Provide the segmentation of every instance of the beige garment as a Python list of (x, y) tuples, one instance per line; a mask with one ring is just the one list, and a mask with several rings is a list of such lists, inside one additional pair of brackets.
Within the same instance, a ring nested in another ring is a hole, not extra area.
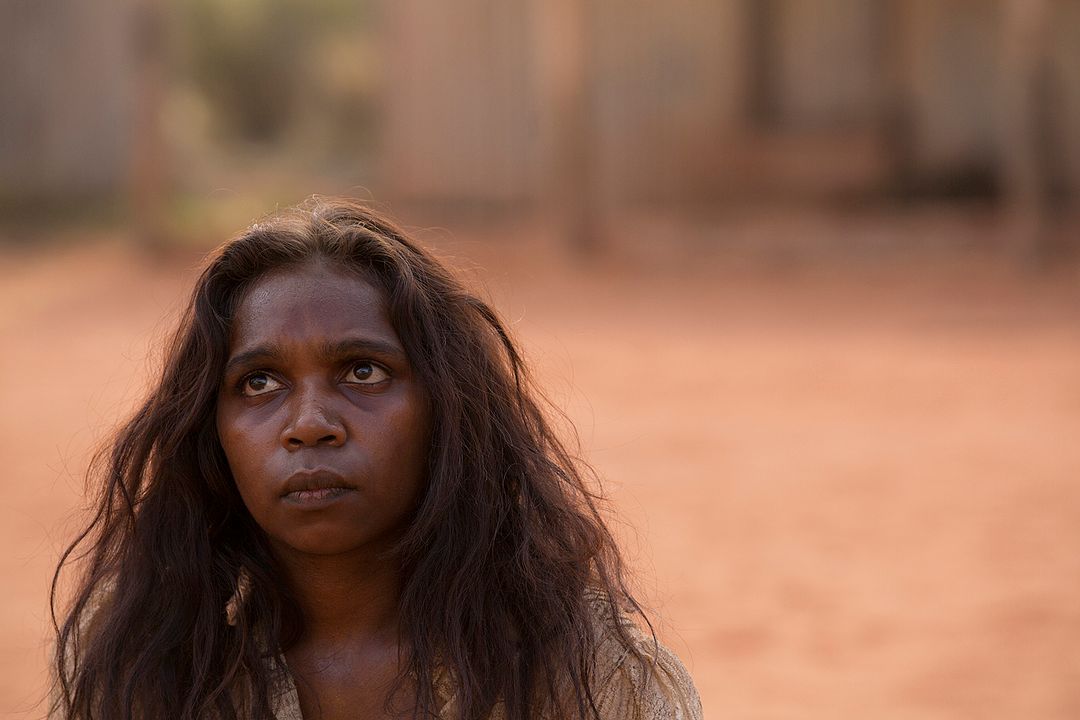
[[(699, 697), (690, 675), (677, 657), (663, 645), (656, 643), (625, 615), (612, 616), (608, 610), (609, 605), (596, 595), (592, 604), (600, 642), (594, 676), (596, 683), (595, 696), (601, 720), (702, 720), (702, 709)], [(296, 688), (282, 656), (277, 660), (283, 672), (282, 692), (277, 699), (274, 711), (276, 720), (303, 720)], [(444, 678), (437, 686), (437, 695), (443, 703), (439, 713), (440, 720), (457, 720), (459, 708), (450, 683)], [(616, 637), (615, 623), (623, 626), (639, 651), (652, 662), (651, 666), (642, 667)], [(238, 601), (242, 601), (248, 589), (248, 583), (241, 576), (237, 594), (230, 600), (226, 609), (227, 622), (233, 623)], [(502, 720), (504, 714), (497, 706), (489, 720)], [(100, 604), (99, 599), (85, 617), (92, 618)], [(49, 713), (50, 720), (60, 720), (62, 713)], [(108, 594), (103, 591), (98, 598)]]
[[(663, 645), (656, 643), (627, 617), (620, 615), (616, 621), (609, 617), (598, 620), (602, 629), (602, 637), (595, 674), (599, 685), (596, 695), (598, 709), (602, 720), (702, 720), (702, 709), (699, 697), (690, 675), (677, 657)], [(284, 688), (274, 712), (277, 720), (303, 720), (296, 689), (290, 675), (286, 671)], [(627, 629), (637, 648), (654, 663), (650, 667), (642, 667), (616, 638), (613, 623), (618, 622)], [(439, 713), (440, 720), (457, 720), (459, 709), (451, 688), (445, 683), (438, 688), (443, 705)], [(489, 720), (500, 720), (505, 716), (497, 706)]]

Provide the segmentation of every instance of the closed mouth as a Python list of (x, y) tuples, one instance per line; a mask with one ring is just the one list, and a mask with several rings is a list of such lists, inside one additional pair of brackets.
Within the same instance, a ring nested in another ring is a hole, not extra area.
[(286, 497), (295, 499), (332, 497), (356, 489), (355, 485), (336, 472), (325, 469), (314, 469), (297, 471), (287, 479), (281, 493), (282, 497)]
[(337, 499), (355, 491), (347, 488), (324, 488), (326, 489), (306, 490), (296, 491), (285, 495), (283, 499), (287, 503), (304, 506), (319, 506)]

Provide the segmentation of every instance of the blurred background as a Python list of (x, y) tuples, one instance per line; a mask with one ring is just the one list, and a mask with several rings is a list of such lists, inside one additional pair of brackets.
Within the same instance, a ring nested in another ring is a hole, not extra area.
[(0, 455), (4, 457), (0, 568), (0, 715), (41, 718), (47, 647), (47, 585), (58, 553), (83, 518), (85, 463), (141, 396), (204, 253), (260, 216), (318, 193), (357, 196), (392, 214), (460, 271), (509, 318), (555, 402), (566, 409), (612, 499), (632, 565), (664, 639), (693, 671), (709, 718), (1076, 718), (1080, 713), (1080, 3), (1075, 0), (402, 0), (4, 0), (0, 6)]

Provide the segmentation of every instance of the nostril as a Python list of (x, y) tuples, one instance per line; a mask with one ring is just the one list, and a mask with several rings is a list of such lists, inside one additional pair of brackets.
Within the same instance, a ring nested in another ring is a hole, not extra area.
[(337, 416), (328, 413), (323, 407), (314, 406), (301, 411), (290, 424), (281, 431), (280, 442), (283, 446), (291, 450), (297, 450), (301, 448), (325, 445), (336, 446), (342, 444), (346, 437), (346, 428)]

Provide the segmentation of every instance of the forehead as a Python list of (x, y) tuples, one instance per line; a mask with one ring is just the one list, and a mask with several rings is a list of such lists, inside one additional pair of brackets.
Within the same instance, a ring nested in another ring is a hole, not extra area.
[(388, 315), (385, 298), (381, 290), (359, 275), (321, 263), (314, 263), (273, 272), (259, 279), (242, 297), (233, 318), (230, 341), (231, 351), (236, 352), (252, 345), (276, 345), (310, 341), (315, 342), (358, 336), (399, 344)]

